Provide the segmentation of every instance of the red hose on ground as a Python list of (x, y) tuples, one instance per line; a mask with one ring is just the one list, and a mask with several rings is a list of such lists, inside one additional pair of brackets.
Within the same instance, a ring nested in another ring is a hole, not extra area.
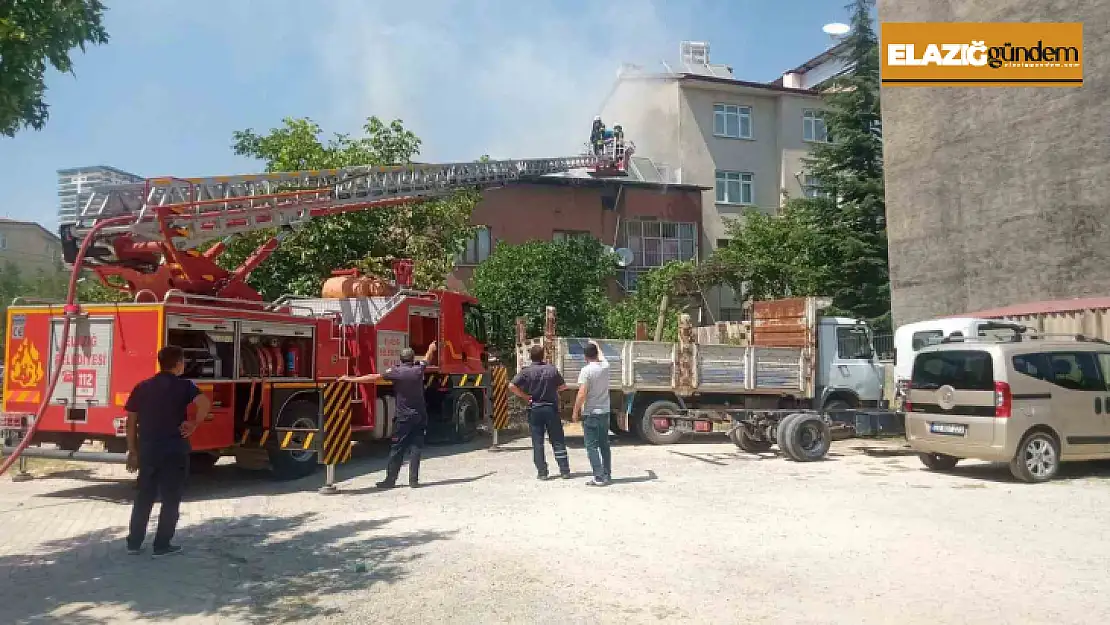
[(54, 365), (46, 391), (34, 419), (22, 440), (11, 455), (6, 458), (0, 466), (0, 477), (6, 472), (30, 443), (47, 408), (61, 374), (73, 317), (80, 312), (76, 302), (77, 283), (81, 273), (83, 262), (89, 246), (100, 229), (107, 226), (131, 222), (131, 216), (105, 220), (95, 224), (84, 240), (74, 261), (73, 268), (68, 285), (66, 301), (63, 310), (64, 318), (61, 337), (61, 351)]

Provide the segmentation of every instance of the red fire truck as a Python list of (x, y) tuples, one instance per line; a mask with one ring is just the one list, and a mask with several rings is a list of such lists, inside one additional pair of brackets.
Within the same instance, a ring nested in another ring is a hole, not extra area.
[[(484, 316), (475, 299), (449, 290), (419, 291), (408, 288), (412, 264), (394, 263), (395, 283), (388, 293), (370, 297), (285, 297), (268, 304), (245, 280), (287, 235), (312, 218), (401, 204), (441, 196), (463, 188), (496, 186), (581, 167), (611, 175), (624, 167), (595, 156), (388, 167), (366, 167), (189, 179), (160, 178), (97, 190), (74, 223), (61, 226), (65, 258), (77, 274), (90, 272), (109, 286), (122, 280), (132, 301), (124, 304), (76, 304), (58, 303), (15, 301), (9, 309), (1, 423), (5, 454), (117, 463), (126, 458), (124, 405), (134, 384), (156, 372), (156, 352), (166, 344), (184, 348), (187, 374), (213, 402), (211, 414), (190, 439), (196, 464), (210, 464), (224, 454), (253, 469), (268, 466), (278, 478), (292, 479), (314, 472), (323, 453), (324, 427), (330, 415), (349, 409), (353, 436), (374, 439), (390, 436), (394, 401), (389, 384), (361, 385), (345, 394), (328, 393), (338, 376), (380, 372), (395, 362), (404, 346), (422, 354), (434, 340), (440, 348), (426, 380), (433, 432), (456, 441), (466, 439), (491, 412), (492, 376)], [(275, 234), (238, 267), (228, 271), (215, 262), (234, 236), (270, 228)]]

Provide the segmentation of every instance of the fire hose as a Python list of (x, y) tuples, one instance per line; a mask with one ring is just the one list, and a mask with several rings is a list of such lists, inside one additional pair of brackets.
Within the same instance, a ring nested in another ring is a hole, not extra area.
[(54, 362), (46, 391), (28, 430), (17, 447), (0, 465), (0, 477), (7, 471), (29, 445), (44, 415), (62, 373), (72, 321), (81, 311), (77, 301), (77, 286), (85, 256), (91, 243), (101, 228), (126, 223), (133, 219), (129, 216), (104, 220), (95, 224), (82, 243), (75, 258), (71, 275), (69, 280), (66, 299), (63, 309), (63, 321), (60, 342), (60, 352)]

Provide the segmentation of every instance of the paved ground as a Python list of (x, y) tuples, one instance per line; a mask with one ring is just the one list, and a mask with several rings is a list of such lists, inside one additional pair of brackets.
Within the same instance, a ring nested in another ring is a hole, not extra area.
[[(179, 536), (188, 553), (166, 561), (124, 555), (122, 539), (131, 491), (121, 469), (38, 469), (47, 476), (28, 483), (0, 483), (0, 623), (360, 623), (364, 622), (551, 623), (946, 623), (1110, 623), (1110, 595), (1105, 589), (1110, 533), (1106, 531), (1110, 470), (1106, 465), (1073, 466), (1059, 482), (1034, 487), (1012, 483), (1004, 468), (973, 464), (950, 475), (930, 474), (889, 446), (865, 453), (859, 440), (837, 443), (830, 461), (806, 465), (740, 453), (726, 441), (660, 447), (624, 446), (614, 448), (616, 485), (590, 490), (580, 480), (541, 483), (534, 480), (527, 443), (518, 439), (497, 455), (479, 448), (443, 449), (425, 463), (426, 489), (374, 492), (383, 450), (372, 448), (341, 472), (343, 494), (325, 498), (314, 493), (320, 479), (277, 485), (223, 466), (193, 484)], [(586, 469), (584, 451), (571, 451), (576, 471)]]

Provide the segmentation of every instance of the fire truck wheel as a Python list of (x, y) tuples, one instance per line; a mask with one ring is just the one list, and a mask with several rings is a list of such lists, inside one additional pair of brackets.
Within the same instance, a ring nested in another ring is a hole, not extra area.
[[(267, 452), (273, 475), (280, 480), (294, 480), (313, 474), (318, 466), (316, 454), (311, 451), (300, 451), (284, 450), (272, 445)], [(278, 419), (278, 427), (295, 428), (317, 428), (317, 406), (313, 401), (297, 400), (287, 404)], [(304, 441), (305, 433), (294, 433), (293, 441)]]
[(451, 423), (450, 430), (452, 442), (459, 443), (467, 442), (472, 439), (475, 434), (482, 415), (481, 405), (476, 395), (470, 392), (462, 392), (455, 396), (452, 402)]

